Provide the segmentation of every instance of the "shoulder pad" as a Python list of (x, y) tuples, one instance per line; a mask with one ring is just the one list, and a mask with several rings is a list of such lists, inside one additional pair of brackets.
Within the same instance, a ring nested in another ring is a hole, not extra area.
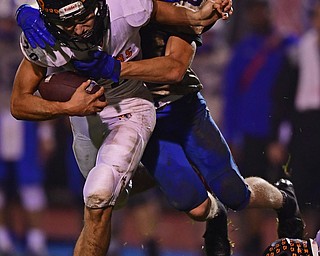
[(28, 60), (40, 66), (47, 67), (60, 67), (64, 65), (69, 62), (72, 56), (72, 53), (70, 49), (66, 47), (61, 46), (57, 41), (56, 45), (53, 48), (48, 46), (44, 49), (43, 49), (38, 46), (36, 48), (32, 48), (30, 44), (28, 42), (24, 34), (22, 33), (20, 37), (20, 47), (23, 54)]

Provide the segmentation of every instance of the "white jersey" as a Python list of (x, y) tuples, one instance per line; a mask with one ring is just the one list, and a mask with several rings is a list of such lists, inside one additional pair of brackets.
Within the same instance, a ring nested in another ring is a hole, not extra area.
[[(153, 4), (152, 0), (106, 0), (110, 11), (110, 38), (106, 35), (102, 46), (102, 50), (122, 61), (141, 59), (141, 53), (139, 29), (149, 21), (153, 8)], [(26, 39), (23, 32), (20, 39), (20, 47), (25, 57), (30, 61), (40, 66), (56, 68), (62, 68), (65, 70), (74, 70), (71, 59), (83, 60), (88, 59), (88, 51), (79, 51), (71, 49), (66, 46), (61, 45), (58, 40), (54, 48), (48, 47), (45, 49), (38, 47), (34, 49), (30, 46)], [(116, 101), (130, 97), (138, 97), (150, 100), (152, 98), (144, 85), (141, 81), (129, 80), (120, 80), (119, 85), (115, 85), (111, 80), (103, 81), (105, 92), (108, 102)], [(100, 48), (97, 47), (90, 50), (97, 50)]]

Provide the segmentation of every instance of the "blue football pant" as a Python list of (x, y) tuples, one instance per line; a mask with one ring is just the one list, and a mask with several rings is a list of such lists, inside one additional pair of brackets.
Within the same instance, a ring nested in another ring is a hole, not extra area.
[(155, 129), (148, 144), (142, 159), (142, 162), (158, 183), (170, 203), (177, 209), (183, 211), (189, 211), (200, 205), (207, 197), (208, 190), (214, 193), (220, 201), (228, 207), (234, 210), (239, 210), (243, 208), (248, 204), (250, 196), (250, 192), (233, 159), (230, 151), (223, 137), (211, 116), (204, 99), (200, 93), (188, 95), (162, 108), (157, 111), (157, 121)]

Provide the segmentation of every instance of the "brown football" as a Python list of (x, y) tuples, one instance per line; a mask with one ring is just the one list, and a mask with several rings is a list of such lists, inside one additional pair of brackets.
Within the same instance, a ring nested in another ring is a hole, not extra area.
[[(51, 101), (67, 102), (72, 96), (77, 88), (84, 82), (88, 80), (89, 78), (76, 73), (71, 71), (63, 71), (65, 72), (54, 73), (49, 75), (42, 80), (38, 86), (38, 90), (42, 98)], [(86, 91), (91, 94), (94, 93), (100, 89), (100, 86), (96, 82), (92, 80), (91, 84), (87, 87)], [(105, 97), (104, 95), (98, 99), (105, 102)]]

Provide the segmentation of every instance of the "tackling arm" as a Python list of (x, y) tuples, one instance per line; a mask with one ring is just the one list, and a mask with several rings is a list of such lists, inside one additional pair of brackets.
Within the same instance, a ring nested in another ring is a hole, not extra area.
[(180, 38), (175, 36), (171, 36), (168, 41), (166, 47), (165, 56), (148, 59), (137, 61), (121, 62), (121, 70), (120, 77), (125, 78), (140, 80), (148, 82), (173, 83), (180, 82), (182, 79), (187, 69), (190, 65), (193, 59), (196, 49), (195, 43), (194, 42), (190, 44), (184, 40)]

